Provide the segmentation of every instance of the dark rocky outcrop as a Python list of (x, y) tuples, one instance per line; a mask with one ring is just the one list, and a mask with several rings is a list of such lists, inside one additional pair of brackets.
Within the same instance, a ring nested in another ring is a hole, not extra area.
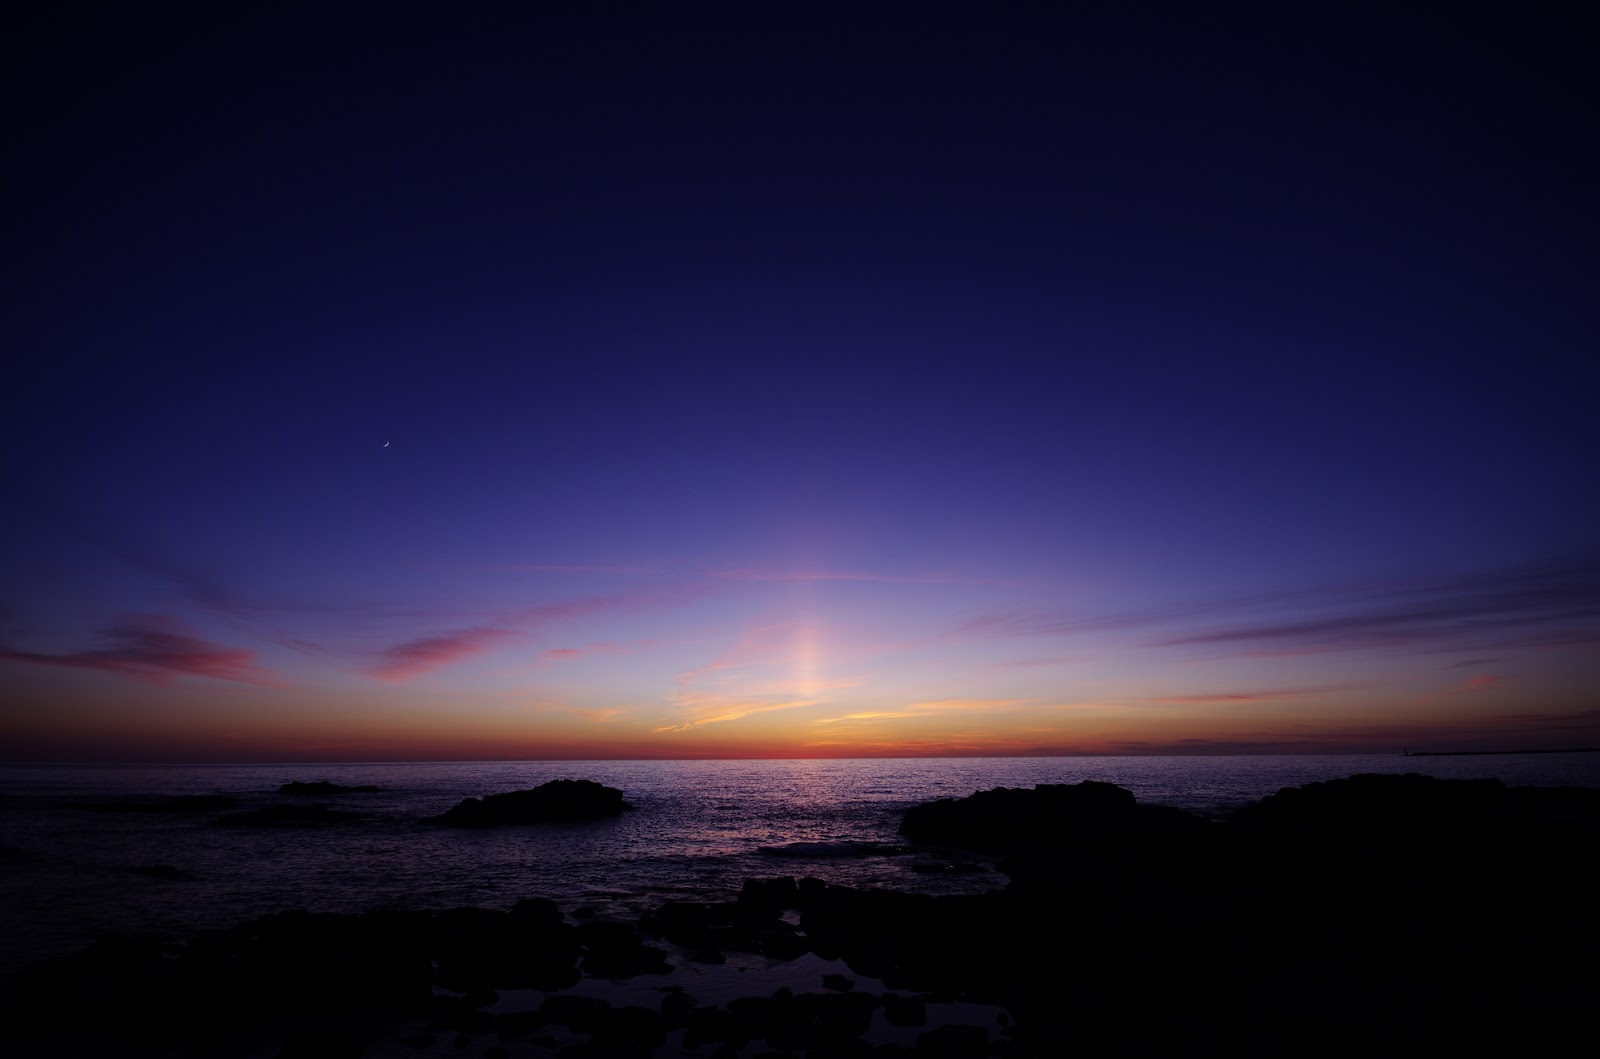
[(375, 793), (384, 792), (386, 788), (373, 785), (344, 785), (325, 780), (317, 781), (292, 781), (279, 786), (278, 793), (283, 795), (304, 796), (322, 796), (346, 793)]
[(448, 826), (472, 827), (600, 819), (617, 815), (632, 808), (623, 798), (623, 791), (588, 780), (558, 779), (531, 789), (465, 799), (441, 815), (426, 818), (425, 822)]
[(1035, 1050), (1137, 1055), (1391, 1054), (1551, 1047), (1580, 1022), (1578, 995), (1599, 985), (1593, 970), (1571, 971), (1558, 954), (1600, 944), (1600, 915), (1584, 867), (1600, 849), (1600, 791), (1508, 788), (1496, 781), (1449, 781), (1414, 775), (1362, 775), (1283, 791), (1216, 824), (1169, 808), (1136, 806), (1129, 793), (1090, 788), (1087, 796), (1052, 790), (990, 792), (913, 809), (902, 832), (915, 840), (977, 846), (998, 852), (1011, 881), (1003, 893), (970, 900), (936, 898), (919, 913), (906, 901), (828, 887), (802, 916), (808, 937), (837, 947), (850, 966), (894, 984), (996, 997), (1017, 1017), (1019, 1035)]
[(1002, 787), (978, 792), (962, 799), (946, 798), (915, 806), (907, 812), (899, 828), (900, 833), (919, 842), (935, 842), (980, 849), (1007, 849), (1045, 834), (1055, 838), (1077, 838), (1128, 825), (1137, 811), (1136, 800), (1130, 791), (1109, 783), (1086, 781), (1077, 784), (1040, 785), (1031, 789)]
[(996, 851), (1014, 850), (1037, 845), (1098, 845), (1155, 841), (1205, 830), (1206, 820), (1172, 807), (1139, 805), (1131, 792), (1108, 782), (1085, 781), (1075, 784), (1039, 785), (1033, 788), (995, 788), (960, 799), (946, 798), (915, 806), (906, 813), (898, 831), (914, 841)]
[[(917, 815), (919, 834), (971, 836), (968, 812), (1015, 812), (1008, 846), (989, 842), (1011, 877), (1006, 889), (968, 896), (933, 896), (839, 886), (812, 878), (750, 879), (731, 901), (668, 901), (636, 924), (595, 917), (572, 925), (553, 901), (532, 897), (505, 911), (469, 908), (349, 916), (284, 912), (178, 944), (151, 938), (107, 938), (76, 959), (35, 965), (19, 976), (5, 1041), (39, 1046), (21, 1054), (240, 1054), (244, 1036), (281, 1043), (283, 1054), (333, 1054), (355, 1044), (345, 1027), (406, 1020), (413, 1049), (474, 1048), (473, 1054), (651, 1055), (676, 1033), (694, 1054), (808, 1054), (816, 1056), (1131, 1057), (1406, 1056), (1453, 1053), (1555, 1054), (1587, 1030), (1600, 976), (1581, 956), (1600, 945), (1591, 863), (1600, 838), (1600, 792), (1519, 789), (1403, 776), (1361, 776), (1281, 792), (1223, 822), (1130, 803), (1127, 791), (1018, 791)], [(665, 989), (656, 1011), (565, 992), (583, 978), (662, 973), (677, 956), (710, 960), (726, 952), (842, 959), (851, 974), (812, 978), (812, 987), (703, 1005), (678, 986)], [(947, 1025), (946, 1001), (999, 1005), (1006, 1014), (981, 1026)], [(535, 1010), (495, 1011), (507, 989), (549, 992)], [(896, 1031), (907, 1046), (872, 1042), (873, 1026)], [(81, 1019), (84, 997), (93, 997), (96, 1019)], [(941, 817), (956, 829), (923, 828)]]

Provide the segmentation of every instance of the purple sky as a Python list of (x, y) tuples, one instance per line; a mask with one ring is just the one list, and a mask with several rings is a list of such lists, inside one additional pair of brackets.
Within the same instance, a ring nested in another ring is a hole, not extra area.
[(1389, 750), (1600, 744), (1600, 490), (1596, 490), (1595, 148), (1591, 28), (1562, 6), (1440, 18), (1399, 4), (1372, 15), (1181, 5), (1044, 15), (1034, 8), (794, 9), (621, 15), (547, 5), (396, 7), (381, 16), (55, 7), (19, 24), (12, 90), (1, 543), (0, 759), (222, 759)]

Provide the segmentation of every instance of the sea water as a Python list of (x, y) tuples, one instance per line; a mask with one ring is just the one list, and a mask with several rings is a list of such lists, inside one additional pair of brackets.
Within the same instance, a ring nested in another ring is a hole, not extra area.
[[(569, 913), (634, 918), (667, 899), (710, 901), (732, 898), (745, 878), (808, 874), (835, 883), (934, 893), (977, 892), (1005, 885), (991, 862), (905, 846), (895, 831), (906, 809), (921, 802), (996, 787), (1101, 780), (1121, 784), (1143, 801), (1218, 815), (1286, 787), (1364, 772), (1419, 772), (1447, 778), (1497, 777), (1508, 783), (1600, 787), (1600, 753), (1487, 757), (1299, 756), (529, 762), (136, 766), (0, 765), (0, 977), (33, 960), (69, 954), (106, 932), (186, 936), (290, 908), (349, 913), (381, 908), (507, 907), (525, 897), (552, 897)], [(588, 779), (621, 789), (635, 810), (615, 818), (583, 823), (459, 830), (421, 823), (464, 798), (528, 788), (556, 778)], [(287, 803), (320, 804), (366, 815), (354, 822), (311, 826), (222, 826), (218, 815)], [(126, 799), (219, 794), (238, 801), (231, 809), (197, 813), (97, 810)], [(382, 792), (288, 799), (277, 788), (292, 779), (381, 786)]]

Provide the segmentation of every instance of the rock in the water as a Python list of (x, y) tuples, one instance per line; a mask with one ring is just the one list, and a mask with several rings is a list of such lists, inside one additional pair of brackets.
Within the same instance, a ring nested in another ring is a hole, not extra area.
[(899, 832), (916, 841), (945, 843), (972, 848), (1005, 849), (1047, 834), (1050, 838), (1083, 837), (1115, 828), (1130, 826), (1137, 812), (1135, 796), (1124, 788), (1106, 782), (1084, 781), (1077, 784), (1041, 784), (1032, 789), (999, 787), (959, 799), (944, 798), (908, 809)]
[(633, 807), (623, 800), (623, 791), (588, 780), (559, 779), (548, 782), (536, 788), (463, 800), (439, 816), (426, 818), (426, 822), (450, 826), (469, 827), (597, 819), (617, 815)]
[(1448, 780), (1417, 774), (1366, 774), (1285, 789), (1237, 812), (1233, 823), (1254, 832), (1282, 832), (1304, 837), (1322, 837), (1327, 832), (1358, 832), (1369, 835), (1421, 836), (1440, 829), (1479, 827), (1488, 816), (1505, 812), (1511, 805), (1511, 792), (1497, 779)]

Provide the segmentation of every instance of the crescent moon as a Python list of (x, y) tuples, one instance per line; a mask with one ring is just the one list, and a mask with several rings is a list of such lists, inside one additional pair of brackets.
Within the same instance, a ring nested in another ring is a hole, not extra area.
[(389, 447), (390, 443), (391, 442), (385, 441), (383, 445), (383, 447)]

